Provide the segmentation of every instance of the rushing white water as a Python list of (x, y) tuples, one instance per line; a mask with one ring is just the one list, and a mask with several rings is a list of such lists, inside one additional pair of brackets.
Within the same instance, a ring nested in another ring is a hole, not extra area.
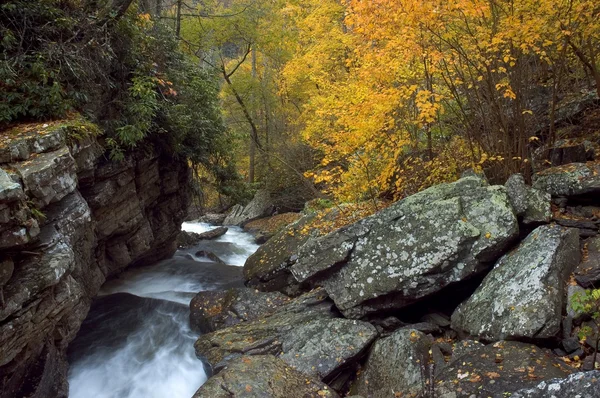
[[(228, 230), (226, 234), (214, 240), (206, 241), (201, 244), (202, 248), (213, 253), (223, 260), (227, 264), (239, 266), (243, 266), (247, 258), (257, 250), (259, 246), (255, 242), (253, 237), (249, 234), (244, 232), (242, 228), (235, 226), (228, 226)], [(183, 223), (182, 228), (185, 231), (199, 233), (206, 232), (217, 227), (204, 223), (200, 223), (190, 222), (188, 223)]]
[[(193, 248), (178, 252), (174, 258), (148, 267), (142, 267), (130, 270), (104, 285), (76, 339), (69, 347), (70, 377), (70, 398), (190, 398), (207, 378), (202, 362), (196, 358), (193, 346), (197, 334), (189, 329), (189, 302), (198, 291), (220, 289), (241, 285), (241, 265), (258, 247), (250, 236), (237, 227), (231, 227), (227, 234), (213, 241), (206, 241)], [(188, 231), (202, 232), (215, 227), (200, 223), (184, 223), (183, 228)], [(197, 255), (200, 251), (212, 253), (231, 266), (219, 264)]]

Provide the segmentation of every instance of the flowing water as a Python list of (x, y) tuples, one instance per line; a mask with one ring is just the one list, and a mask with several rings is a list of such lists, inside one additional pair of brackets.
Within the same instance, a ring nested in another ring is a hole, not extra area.
[[(94, 301), (77, 337), (69, 347), (69, 370), (70, 398), (190, 398), (207, 378), (202, 362), (196, 358), (193, 345), (198, 335), (189, 328), (189, 303), (196, 293), (203, 290), (216, 290), (242, 285), (241, 267), (245, 261), (258, 247), (251, 236), (237, 227), (231, 227), (225, 235), (212, 241), (205, 241), (192, 248), (178, 251), (174, 257), (151, 266), (131, 269), (105, 284)], [(203, 232), (215, 227), (202, 223), (183, 223), (183, 230), (195, 232)], [(220, 264), (206, 256), (207, 252), (212, 253), (229, 265)]]

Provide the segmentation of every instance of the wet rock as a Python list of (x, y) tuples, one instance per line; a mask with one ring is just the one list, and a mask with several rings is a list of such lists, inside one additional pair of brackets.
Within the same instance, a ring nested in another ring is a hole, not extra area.
[(553, 196), (565, 196), (569, 197), (596, 194), (600, 193), (600, 162), (589, 162), (587, 163), (573, 163), (548, 169), (536, 174), (533, 187), (545, 192), (549, 193)]
[(398, 202), (373, 216), (319, 238), (307, 241), (298, 251), (298, 261), (290, 267), (298, 282), (324, 286), (338, 307), (346, 317), (359, 318), (373, 312), (402, 308), (434, 293), (451, 284), (460, 282), (485, 270), (518, 235), (518, 224), (504, 187), (488, 185), (478, 177), (466, 177), (454, 183), (435, 186)]
[(290, 299), (279, 292), (264, 293), (248, 288), (234, 288), (224, 291), (202, 291), (193, 298), (190, 304), (190, 325), (192, 329), (201, 333), (208, 333), (246, 321), (250, 321), (271, 314)]
[(311, 398), (329, 397), (334, 398), (339, 397), (337, 393), (317, 379), (311, 378), (291, 367), (282, 360), (270, 355), (261, 355), (257, 356), (244, 356), (231, 361), (223, 371), (211, 378), (194, 394), (193, 398), (235, 398), (239, 397), (250, 398), (254, 397), (259, 398), (289, 398), (293, 396)]
[(202, 222), (214, 225), (222, 225), (227, 215), (222, 213), (210, 213), (202, 215), (197, 221)]
[(208, 240), (215, 239), (227, 233), (228, 229), (227, 227), (220, 227), (198, 234), (198, 239), (203, 240), (207, 239)]
[(517, 215), (521, 217), (524, 224), (545, 223), (549, 222), (551, 218), (551, 199), (550, 194), (532, 188), (526, 185), (522, 174), (513, 174), (507, 181), (505, 185), (511, 203)]
[[(227, 264), (222, 260), (215, 254), (211, 252), (203, 250), (201, 250), (197, 252), (196, 251), (195, 256), (198, 257), (203, 258), (201, 257), (207, 258), (212, 261), (219, 264)], [(195, 259), (190, 254), (191, 260)]]
[(429, 351), (431, 347), (431, 341), (427, 336), (416, 330), (407, 329), (397, 331), (388, 337), (378, 340), (373, 347), (370, 353), (363, 372), (359, 376), (352, 388), (351, 392), (368, 397), (393, 397), (400, 393), (404, 396), (420, 396), (424, 393), (423, 388), (427, 379), (427, 370), (429, 359)]
[(219, 227), (202, 233), (198, 233), (187, 231), (182, 231), (178, 234), (177, 239), (178, 247), (183, 248), (189, 248), (197, 245), (201, 242), (205, 240), (212, 240), (222, 236), (226, 234), (229, 228), (226, 227)]
[(575, 370), (570, 368), (562, 361), (556, 358), (550, 351), (526, 343), (502, 341), (497, 343), (474, 349), (452, 359), (435, 380), (435, 393), (437, 398), (478, 397), (504, 397), (511, 393), (521, 389), (536, 386), (540, 381), (566, 377)]
[(234, 206), (223, 222), (224, 225), (242, 225), (247, 222), (270, 214), (273, 208), (273, 204), (269, 192), (265, 190), (261, 190), (256, 193), (254, 197), (248, 205), (244, 206), (238, 205)]
[(587, 252), (582, 261), (575, 271), (575, 278), (579, 285), (585, 288), (591, 288), (595, 286), (600, 286), (600, 236), (588, 239), (585, 243), (586, 252)]
[(501, 258), (471, 297), (457, 308), (452, 317), (452, 329), (486, 340), (494, 341), (510, 338), (550, 338), (557, 335), (561, 328), (562, 313), (566, 305), (564, 287), (570, 274), (578, 263), (580, 256), (578, 230), (564, 228), (554, 225), (546, 225), (536, 229), (515, 249)]
[(206, 358), (217, 372), (232, 359), (240, 355), (259, 355), (270, 354), (279, 356), (291, 365), (313, 375), (319, 375), (324, 378), (334, 376), (336, 372), (360, 355), (376, 336), (376, 329), (369, 323), (335, 318), (335, 314), (331, 311), (332, 305), (323, 290), (317, 290), (298, 297), (269, 316), (246, 322), (208, 334), (200, 336), (195, 345), (196, 353), (199, 358)]
[(600, 371), (592, 371), (573, 374), (565, 378), (548, 380), (542, 382), (535, 387), (523, 389), (515, 392), (511, 395), (511, 398), (545, 398), (549, 397), (556, 398), (595, 398), (599, 396), (600, 388)]

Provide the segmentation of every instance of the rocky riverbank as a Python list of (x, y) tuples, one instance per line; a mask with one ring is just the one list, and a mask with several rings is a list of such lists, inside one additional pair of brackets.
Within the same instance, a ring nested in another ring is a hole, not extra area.
[(434, 187), (400, 201), (370, 217), (323, 236), (306, 236), (300, 233), (306, 220), (299, 220), (270, 239), (245, 263), (244, 274), (248, 288), (221, 292), (200, 293), (192, 302), (191, 323), (207, 334), (201, 335), (195, 345), (197, 356), (211, 363), (215, 374), (194, 397), (225, 396), (229, 397), (260, 396), (269, 390), (272, 397), (289, 397), (289, 391), (302, 391), (302, 396), (421, 397), (542, 397), (550, 390), (557, 396), (597, 397), (600, 372), (593, 370), (594, 335), (581, 342), (577, 335), (582, 326), (593, 326), (589, 314), (573, 313), (571, 302), (574, 291), (600, 285), (599, 237), (600, 195), (599, 161), (589, 161), (590, 151), (583, 151), (579, 163), (559, 164), (537, 173), (532, 186), (526, 185), (522, 176), (512, 176), (504, 186), (490, 185), (484, 177), (472, 173), (455, 182)]
[(0, 340), (0, 397), (67, 397), (65, 350), (68, 344), (73, 339), (88, 311), (92, 299), (106, 279), (131, 265), (151, 263), (172, 255), (176, 248), (175, 240), (188, 207), (190, 173), (186, 164), (168, 157), (149, 144), (119, 162), (109, 161), (97, 141), (98, 129), (92, 125), (77, 120), (46, 124), (19, 126), (5, 133), (0, 144)]

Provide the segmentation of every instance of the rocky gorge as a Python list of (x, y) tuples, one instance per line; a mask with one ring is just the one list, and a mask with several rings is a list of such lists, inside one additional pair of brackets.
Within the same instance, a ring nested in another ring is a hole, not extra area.
[(151, 144), (130, 153), (121, 163), (108, 160), (97, 140), (98, 128), (79, 119), (21, 126), (3, 134), (0, 152), (0, 397), (64, 397), (68, 396), (66, 349), (75, 336), (88, 312), (91, 302), (106, 279), (131, 266), (170, 257), (176, 249), (175, 239), (180, 230), (188, 204), (190, 171), (185, 162), (173, 159)]
[[(522, 175), (514, 175), (503, 185), (491, 185), (482, 174), (467, 173), (456, 182), (438, 185), (399, 201), (368, 218), (326, 234), (305, 230), (310, 214), (287, 227), (265, 243), (245, 262), (244, 273), (247, 288), (218, 292), (201, 292), (192, 300), (190, 321), (202, 334), (195, 343), (196, 355), (211, 364), (214, 375), (193, 397), (226, 397), (347, 396), (368, 398), (391, 397), (600, 397), (598, 359), (594, 354), (598, 330), (589, 313), (575, 312), (573, 302), (576, 293), (598, 285), (598, 211), (600, 207), (600, 168), (585, 149), (578, 158), (569, 156), (536, 173), (532, 186), (526, 185)], [(578, 144), (568, 144), (559, 151), (577, 153)], [(591, 328), (587, 339), (580, 339), (578, 332), (587, 326)]]
[[(108, 334), (110, 340), (129, 341), (132, 329), (121, 322), (128, 317), (142, 328), (173, 334), (152, 316), (175, 319), (181, 327), (173, 347), (158, 339), (159, 347), (140, 345), (140, 351), (193, 349), (200, 368), (182, 360), (192, 383), (204, 382), (193, 397), (529, 397), (600, 397), (598, 362), (593, 363), (597, 330), (590, 313), (575, 312), (572, 302), (577, 293), (597, 286), (600, 280), (599, 229), (600, 191), (599, 164), (589, 152), (561, 147), (561, 153), (571, 153), (538, 172), (529, 186), (521, 175), (514, 175), (503, 185), (490, 184), (482, 173), (468, 172), (454, 183), (437, 185), (395, 203), (369, 217), (325, 234), (309, 227), (315, 213), (273, 217), (293, 221), (288, 227), (255, 219), (273, 212), (264, 192), (246, 207), (234, 208), (235, 223), (246, 225), (264, 245), (245, 244), (252, 256), (236, 254), (234, 242), (244, 240), (240, 227), (210, 227), (187, 223), (188, 234), (179, 235), (190, 200), (190, 172), (186, 164), (163, 154), (157, 146), (146, 145), (118, 163), (105, 158), (93, 126), (71, 121), (29, 126), (6, 137), (0, 147), (1, 258), (0, 279), (0, 367), (1, 397), (68, 397), (67, 348), (77, 352), (76, 396), (86, 396), (88, 376), (80, 353)], [(128, 279), (110, 279), (126, 270), (140, 289), (167, 274), (174, 277), (170, 284), (186, 284), (175, 300), (159, 300), (174, 292), (127, 294), (117, 288)], [(169, 395), (166, 378), (142, 390)], [(124, 386), (112, 386), (115, 396), (127, 396), (127, 379)], [(587, 325), (592, 332), (585, 341), (577, 334)], [(159, 363), (163, 354), (151, 356), (153, 362)], [(107, 295), (97, 297), (103, 284)], [(112, 320), (117, 308), (125, 312)], [(92, 318), (84, 321), (92, 304)], [(153, 377), (160, 378), (160, 365)]]

